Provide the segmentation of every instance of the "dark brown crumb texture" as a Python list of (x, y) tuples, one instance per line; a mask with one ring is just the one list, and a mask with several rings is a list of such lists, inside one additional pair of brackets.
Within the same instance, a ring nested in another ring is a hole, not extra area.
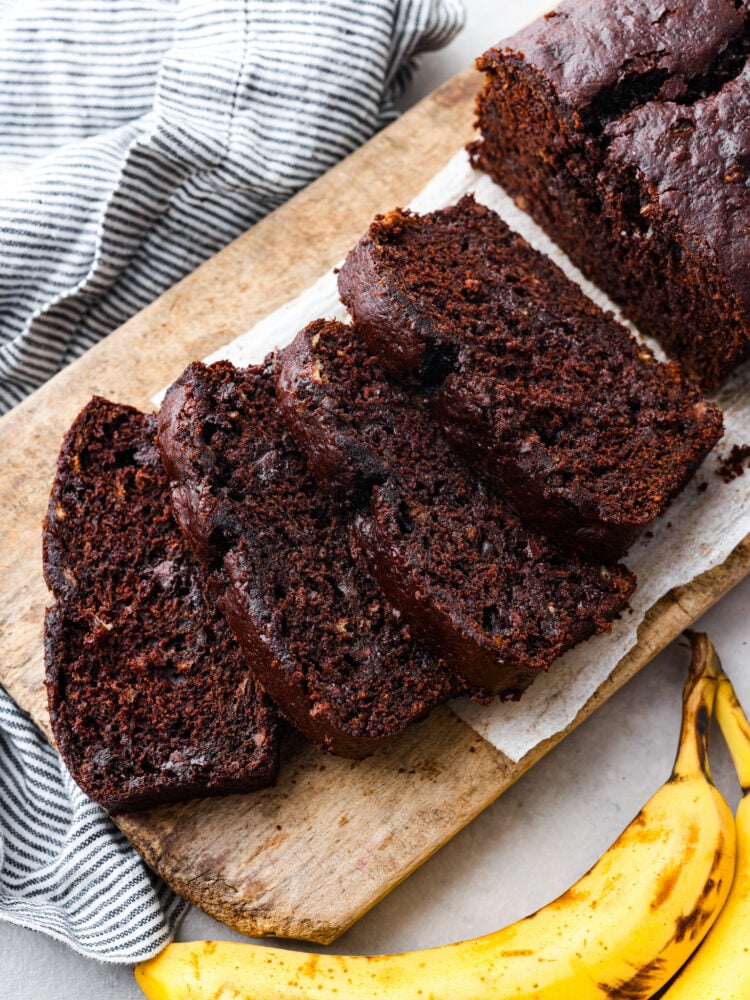
[(301, 332), (280, 360), (277, 384), (279, 405), (311, 468), (326, 489), (360, 506), (355, 520), (357, 536), (383, 589), (425, 643), (443, 655), (453, 670), (470, 683), (514, 698), (557, 656), (581, 640), (606, 629), (632, 593), (635, 578), (622, 566), (604, 566), (567, 552), (537, 532), (525, 528), (512, 507), (488, 493), (484, 485), (455, 456), (432, 419), (422, 397), (391, 382), (351, 326), (318, 320)]
[(74, 779), (90, 797), (114, 813), (197, 796), (243, 791), (271, 784), (277, 769), (276, 713), (255, 681), (247, 661), (205, 587), (203, 572), (183, 542), (171, 512), (169, 484), (156, 451), (154, 420), (129, 407), (94, 398), (78, 417), (63, 441), (44, 529), (44, 573), (57, 602), (47, 613), (45, 628), (46, 681), (52, 729), (59, 750)]
[(397, 210), (377, 219), (347, 260), (339, 278), (341, 293), (370, 347), (393, 375), (441, 385), (433, 400), (434, 413), (459, 454), (500, 488), (530, 524), (602, 559), (616, 559), (680, 491), (723, 431), (720, 411), (683, 378), (676, 363), (661, 364), (623, 328), (597, 306), (549, 260), (532, 249), (492, 211), (467, 196), (455, 206), (424, 216)]
[(211, 568), (224, 611), (238, 638), (253, 655), (258, 675), (280, 709), (299, 730), (328, 750), (347, 756), (362, 756), (461, 689), (446, 667), (413, 640), (409, 624), (387, 601), (368, 572), (351, 533), (351, 518), (345, 509), (336, 508), (310, 475), (276, 408), (271, 362), (266, 367), (238, 370), (228, 363), (192, 364), (170, 389), (159, 413), (159, 438), (165, 463), (174, 481), (174, 509), (191, 543)]
[(504, 186), (592, 280), (614, 297), (642, 332), (653, 336), (706, 388), (717, 387), (750, 352), (750, 193), (748, 183), (750, 156), (750, 16), (746, 3), (735, 0), (619, 0), (606, 4), (596, 0), (566, 0), (555, 11), (484, 54), (477, 62), (487, 79), (476, 105), (481, 139), (470, 147), (474, 162)]
[(750, 469), (750, 445), (741, 445), (735, 444), (727, 455), (720, 461), (715, 473), (728, 483), (744, 474), (746, 467)]

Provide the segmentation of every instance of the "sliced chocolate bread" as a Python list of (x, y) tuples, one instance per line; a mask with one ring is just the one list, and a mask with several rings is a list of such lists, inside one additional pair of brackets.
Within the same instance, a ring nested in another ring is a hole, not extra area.
[(52, 729), (58, 749), (75, 780), (90, 797), (114, 813), (192, 797), (250, 790), (272, 783), (277, 769), (276, 711), (255, 681), (247, 658), (217, 610), (199, 564), (184, 543), (171, 511), (169, 484), (155, 447), (155, 420), (127, 407), (95, 397), (80, 414), (64, 438), (44, 528), (44, 574), (57, 603), (48, 610), (45, 623), (46, 682)]
[(507, 697), (515, 697), (561, 653), (582, 640), (607, 629), (634, 589), (635, 579), (623, 566), (605, 566), (568, 552), (536, 531), (526, 528), (511, 505), (488, 492), (482, 481), (458, 460), (432, 419), (422, 397), (391, 382), (351, 326), (320, 320), (307, 327), (284, 352), (278, 367), (277, 390), (280, 407), (314, 474), (328, 491), (361, 505), (355, 520), (357, 538), (387, 596), (403, 613), (423, 642), (442, 656), (459, 677)]
[(717, 386), (750, 352), (750, 194), (748, 187), (750, 148), (750, 8), (745, 0), (564, 0), (551, 12), (486, 52), (477, 62), (486, 80), (477, 102), (477, 123), (482, 138), (471, 146), (473, 161), (507, 189), (590, 278), (617, 300), (643, 333), (652, 335), (708, 389)]
[(466, 196), (455, 206), (424, 216), (398, 211), (377, 219), (346, 261), (338, 278), (342, 297), (371, 349), (394, 376), (443, 384), (434, 401), (435, 412), (445, 432), (463, 456), (513, 500), (526, 522), (604, 560), (618, 558), (641, 530), (659, 515), (684, 485), (722, 433), (721, 412), (684, 379), (676, 363), (661, 364), (620, 325), (597, 306), (547, 258), (535, 251), (493, 212)]
[(167, 393), (159, 415), (159, 443), (167, 469), (174, 480), (174, 503), (178, 518), (192, 546), (211, 567), (223, 611), (240, 641), (251, 652), (258, 676), (288, 720), (323, 748), (345, 756), (361, 757), (461, 689), (445, 665), (412, 639), (411, 629), (399, 611), (389, 605), (350, 539), (352, 520), (345, 509), (337, 509), (309, 473), (303, 457), (283, 423), (275, 402), (272, 364), (241, 370), (221, 361), (209, 367), (197, 363), (190, 366)]

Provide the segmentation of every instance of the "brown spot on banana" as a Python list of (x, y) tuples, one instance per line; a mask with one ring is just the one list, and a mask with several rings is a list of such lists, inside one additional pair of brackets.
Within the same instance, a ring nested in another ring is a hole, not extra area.
[(702, 739), (698, 741), (698, 753), (700, 766), (703, 771), (707, 771), (707, 737), (710, 725), (710, 714), (706, 705), (701, 705), (696, 714), (696, 721), (695, 726)]
[(311, 954), (308, 960), (299, 970), (299, 975), (301, 976), (305, 975), (311, 978), (315, 976), (319, 962), (319, 956), (316, 954)]
[(715, 903), (709, 901), (711, 897), (721, 893), (722, 885), (722, 879), (715, 879), (714, 874), (721, 868), (724, 854), (727, 848), (723, 835), (715, 850), (710, 871), (693, 910), (678, 920), (674, 940), (679, 943), (688, 936), (692, 940), (701, 931), (707, 921), (712, 920), (716, 913)]
[(715, 915), (715, 906), (704, 907), (699, 901), (691, 912), (679, 918), (677, 922), (674, 939), (678, 943), (684, 940), (686, 937), (692, 940), (701, 932), (707, 921), (711, 920)]
[(659, 880), (657, 884), (657, 891), (650, 905), (652, 910), (657, 910), (664, 904), (671, 894), (679, 880), (681, 868), (676, 866), (666, 872)]
[(663, 976), (662, 972), (664, 965), (663, 959), (655, 958), (639, 970), (632, 978), (614, 985), (610, 985), (606, 983), (598, 983), (599, 987), (605, 997), (609, 1000), (646, 1000), (652, 996), (663, 981)]
[[(686, 833), (686, 849), (684, 855), (662, 874), (657, 883), (654, 897), (651, 903), (651, 909), (656, 910), (663, 906), (678, 883), (682, 870), (695, 853), (696, 846), (700, 838), (700, 831), (696, 823), (692, 823)], [(711, 875), (716, 869), (717, 865), (717, 857), (715, 851), (710, 872)], [(700, 898), (705, 897), (705, 885)]]

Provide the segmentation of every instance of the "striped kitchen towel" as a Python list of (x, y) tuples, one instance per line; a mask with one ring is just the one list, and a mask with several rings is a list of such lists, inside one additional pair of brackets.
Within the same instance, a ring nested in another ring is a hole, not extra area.
[[(410, 75), (415, 54), (444, 45), (462, 25), (460, 0), (19, 0), (0, 0), (0, 412), (4, 411), (396, 116), (393, 99)], [(105, 814), (71, 783), (58, 757), (0, 688), (0, 917), (49, 933), (84, 954), (108, 961), (134, 962), (154, 954), (170, 938), (184, 904), (155, 879)]]
[(5, 410), (358, 145), (395, 116), (393, 99), (410, 75), (415, 54), (444, 45), (462, 24), (461, 0), (21, 0), (0, 2), (0, 413)]
[(0, 687), (0, 916), (18, 925), (46, 932), (84, 955), (111, 962), (134, 962), (157, 953), (169, 940), (186, 904), (155, 877), (103, 810), (88, 799), (73, 782), (59, 757), (28, 718), (21, 714), (6, 692)]

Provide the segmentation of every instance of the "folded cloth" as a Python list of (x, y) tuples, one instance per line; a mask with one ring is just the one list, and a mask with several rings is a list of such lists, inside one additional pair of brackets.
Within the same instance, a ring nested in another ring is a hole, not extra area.
[[(2, 412), (395, 117), (393, 99), (409, 77), (415, 54), (446, 44), (463, 23), (461, 0), (63, 0), (0, 0), (0, 407)], [(150, 956), (169, 940), (184, 904), (151, 874), (108, 817), (73, 785), (56, 754), (0, 688), (0, 917), (54, 935), (84, 954), (104, 960), (131, 962)]]
[(462, 25), (462, 0), (65, 0), (18, 0), (0, 21), (0, 408), (1, 413), (366, 139), (395, 116), (393, 98), (409, 77), (415, 54), (444, 45)]
[(66, 943), (83, 955), (113, 962), (134, 962), (157, 953), (169, 940), (186, 904), (153, 875), (104, 811), (89, 800), (72, 781), (59, 757), (27, 717), (21, 714), (6, 692), (0, 687), (0, 915), (11, 922), (46, 933)]

